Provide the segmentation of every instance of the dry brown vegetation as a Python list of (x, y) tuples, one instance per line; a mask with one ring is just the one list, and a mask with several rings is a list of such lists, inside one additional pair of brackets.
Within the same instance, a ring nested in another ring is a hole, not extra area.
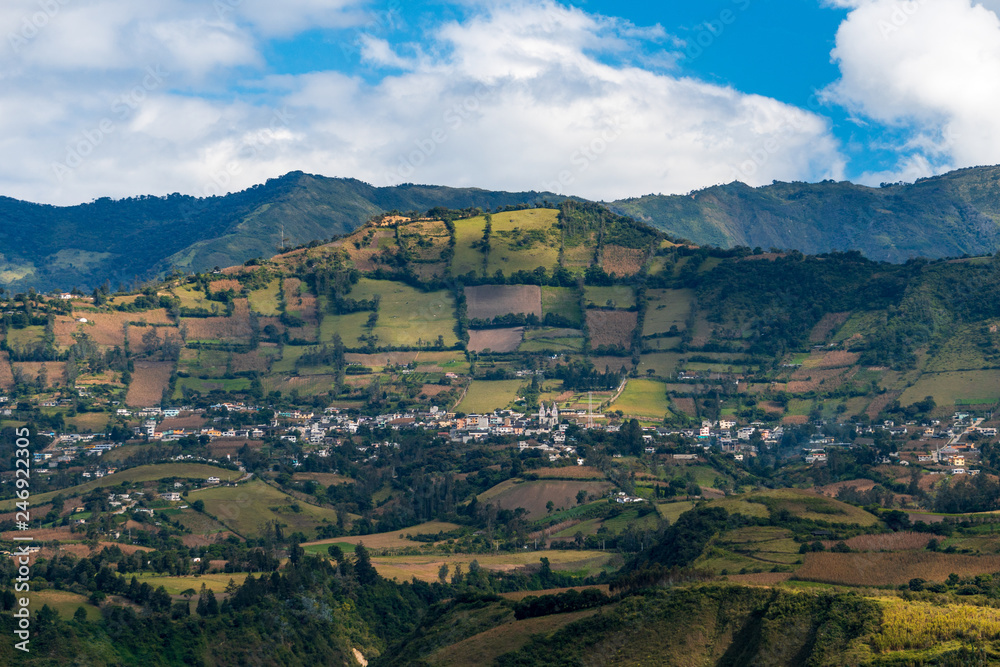
[(66, 362), (13, 362), (11, 365), (15, 374), (19, 372), (23, 374), (24, 381), (33, 381), (37, 380), (39, 374), (44, 366), (47, 377), (47, 387), (51, 387), (65, 384), (66, 380), (65, 375)]
[(899, 552), (850, 553), (817, 552), (806, 554), (804, 563), (795, 574), (797, 579), (855, 586), (878, 586), (907, 584), (911, 579), (918, 578), (935, 582), (943, 582), (952, 572), (961, 576), (972, 576), (1000, 571), (1000, 555), (979, 556), (923, 551), (905, 551)]
[(832, 483), (814, 488), (818, 492), (831, 497), (836, 497), (842, 488), (854, 488), (855, 490), (865, 492), (871, 490), (875, 485), (874, 481), (867, 479), (856, 479)]
[(176, 417), (171, 417), (165, 418), (161, 424), (162, 430), (193, 429), (203, 427), (207, 421), (202, 415), (191, 413), (183, 413)]
[(220, 280), (216, 280), (209, 283), (209, 291), (212, 293), (224, 292), (228, 290), (232, 290), (238, 294), (242, 289), (242, 285), (237, 279), (224, 279)]
[(136, 361), (132, 381), (129, 387), (126, 399), (127, 404), (134, 407), (150, 407), (160, 404), (163, 392), (167, 387), (173, 367), (171, 362)]
[(521, 507), (527, 510), (529, 519), (536, 519), (547, 514), (546, 504), (550, 501), (556, 506), (568, 509), (575, 506), (577, 493), (582, 490), (589, 494), (601, 498), (612, 486), (605, 482), (542, 480), (517, 483), (503, 483), (479, 495), (479, 503), (494, 503), (498, 508), (514, 510)]
[(110, 346), (124, 346), (124, 326), (129, 323), (140, 323), (169, 325), (173, 323), (164, 308), (134, 313), (118, 312), (84, 313), (80, 317), (85, 317), (89, 322), (79, 324), (79, 331), (86, 333), (99, 345)]
[(591, 348), (598, 348), (603, 346), (612, 347), (619, 346), (626, 349), (630, 347), (632, 334), (637, 325), (637, 316), (635, 312), (612, 310), (597, 310), (591, 309), (586, 312), (587, 327), (589, 331)]
[(605, 245), (602, 252), (601, 265), (605, 272), (609, 274), (614, 274), (621, 277), (634, 275), (640, 271), (645, 259), (645, 252), (639, 249), (627, 248), (615, 245)]
[(491, 319), (509, 314), (533, 314), (540, 318), (542, 317), (541, 300), (541, 287), (533, 285), (509, 286), (503, 285), (485, 285), (464, 288), (467, 302), (467, 316), (471, 319)]
[(67, 348), (72, 346), (75, 342), (72, 334), (76, 333), (81, 325), (71, 316), (60, 315), (55, 318), (53, 329), (56, 343), (60, 348)]
[(301, 280), (294, 278), (284, 279), (283, 287), (284, 297), (287, 312), (299, 318), (309, 325), (318, 325), (318, 307), (317, 298), (310, 293), (301, 291)]
[(468, 349), (474, 352), (481, 352), (488, 349), (494, 352), (514, 352), (523, 341), (524, 327), (491, 329), (481, 330), (469, 330), (469, 338)]
[(874, 400), (870, 403), (865, 412), (871, 419), (875, 419), (882, 411), (886, 407), (895, 401), (902, 395), (902, 391), (897, 390), (887, 392), (883, 394), (876, 396)]
[(672, 399), (675, 406), (688, 416), (694, 417), (696, 414), (696, 409), (694, 399), (690, 398), (678, 398), (680, 397)]
[(8, 353), (4, 351), (0, 351), (0, 389), (9, 389), (14, 387), (14, 378), (10, 364)]
[(233, 371), (237, 373), (251, 371), (267, 372), (269, 370), (271, 357), (256, 351), (245, 353), (234, 353), (232, 357), (232, 363)]
[(234, 311), (231, 317), (182, 318), (182, 325), (187, 331), (186, 337), (188, 341), (195, 340), (219, 340), (223, 339), (244, 340), (250, 338), (252, 332), (250, 324), (250, 311), (247, 299), (235, 299), (234, 304)]
[[(896, 532), (870, 535), (859, 535), (844, 541), (850, 548), (859, 551), (870, 551), (874, 552), (925, 549), (927, 545), (934, 536), (928, 533)], [(838, 541), (828, 540), (822, 543), (828, 548), (833, 547)]]

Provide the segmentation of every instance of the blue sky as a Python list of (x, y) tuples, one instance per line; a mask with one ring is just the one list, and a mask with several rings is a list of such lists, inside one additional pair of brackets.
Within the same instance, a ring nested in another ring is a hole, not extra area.
[(413, 182), (518, 190), (549, 190), (601, 200), (653, 193), (680, 193), (738, 179), (754, 186), (781, 180), (907, 181), (961, 167), (1000, 161), (1000, 0), (711, 0), (660, 2), (477, 0), (406, 2), (399, 0), (145, 0), (7, 0), (0, 10), (0, 150), (0, 194), (65, 205), (99, 197), (178, 192), (207, 196), (244, 188), (294, 169), (388, 185)]

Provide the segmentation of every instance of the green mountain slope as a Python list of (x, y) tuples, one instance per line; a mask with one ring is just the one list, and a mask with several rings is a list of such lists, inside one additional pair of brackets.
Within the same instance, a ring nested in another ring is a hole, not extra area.
[(899, 262), (917, 256), (936, 258), (991, 253), (1000, 248), (1000, 167), (980, 167), (960, 170), (912, 184), (872, 188), (845, 182), (801, 183), (779, 183), (755, 189), (738, 182), (709, 188), (681, 196), (651, 195), (612, 203), (612, 209), (699, 244), (794, 249), (810, 254), (842, 250), (859, 250), (871, 259)]
[(377, 188), (357, 180), (328, 178), (293, 172), (236, 194), (201, 199), (175, 194), (164, 197), (138, 197), (115, 201), (105, 198), (73, 207), (56, 207), (0, 198), (0, 285), (10, 290), (90, 288), (106, 282), (128, 284), (176, 268), (195, 271), (237, 264), (256, 256), (272, 256), (284, 238), (285, 244), (292, 246), (349, 232), (377, 213), (393, 210), (426, 210), (440, 205), (448, 208), (499, 207), (543, 200), (558, 201), (564, 197), (536, 192), (511, 193), (406, 184), (388, 188)]

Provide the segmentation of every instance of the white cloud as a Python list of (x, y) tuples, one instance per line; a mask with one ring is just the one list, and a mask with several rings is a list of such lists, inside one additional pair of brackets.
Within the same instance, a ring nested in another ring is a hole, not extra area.
[[(756, 185), (772, 180), (842, 178), (845, 162), (824, 118), (772, 99), (647, 68), (650, 50), (674, 48), (675, 43), (660, 27), (646, 28), (550, 3), (511, 3), (470, 10), (470, 17), (421, 32), (421, 42), (394, 47), (373, 35), (362, 40), (364, 64), (384, 73), (372, 80), (334, 72), (279, 76), (250, 75), (260, 64), (260, 34), (286, 35), (309, 25), (351, 25), (357, 3), (310, 0), (279, 4), (244, 0), (231, 12), (201, 11), (182, 0), (138, 3), (103, 0), (65, 0), (78, 12), (71, 24), (88, 26), (100, 39), (81, 34), (65, 47), (72, 56), (59, 60), (55, 39), (72, 39), (53, 22), (10, 61), (21, 68), (14, 86), (0, 89), (0, 119), (6, 165), (0, 166), (0, 193), (37, 200), (70, 203), (95, 197), (180, 191), (201, 195), (242, 188), (294, 169), (361, 178), (378, 185), (415, 182), (520, 190), (545, 189), (607, 199), (657, 192), (680, 192), (737, 179)], [(99, 7), (114, 11), (103, 26), (93, 21)], [(225, 88), (248, 92), (219, 95), (216, 80)], [(385, 16), (367, 14), (367, 21), (389, 21)], [(670, 64), (669, 54), (651, 60)]]
[(1000, 9), (1000, 2), (974, 3), (970, 0), (927, 0), (904, 2), (897, 0), (858, 0), (848, 3), (854, 8), (839, 29), (833, 56), (841, 69), (841, 79), (825, 91), (827, 99), (846, 106), (858, 114), (887, 125), (909, 128), (909, 136), (897, 149), (900, 154), (899, 172), (904, 176), (927, 170), (937, 172), (956, 167), (996, 162), (1000, 153), (1000, 118), (995, 111), (1000, 105), (1000, 20), (994, 10)]

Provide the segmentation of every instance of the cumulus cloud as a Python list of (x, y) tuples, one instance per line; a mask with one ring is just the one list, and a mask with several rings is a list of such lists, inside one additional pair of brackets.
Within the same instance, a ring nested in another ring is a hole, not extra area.
[(835, 0), (841, 5), (853, 8), (839, 29), (833, 56), (840, 68), (841, 78), (824, 92), (828, 100), (846, 106), (859, 115), (886, 125), (907, 130), (896, 149), (900, 157), (897, 168), (886, 173), (869, 175), (869, 180), (898, 176), (906, 180), (956, 167), (995, 162), (1000, 154), (1000, 118), (995, 111), (1000, 103), (1000, 1), (974, 2), (970, 0)]
[[(375, 14), (363, 3), (304, 0), (278, 5), (260, 0), (219, 0), (234, 12), (178, 0), (138, 3), (109, 0), (66, 0), (61, 13), (17, 52), (5, 53), (15, 85), (0, 87), (0, 146), (9, 160), (0, 165), (0, 192), (35, 200), (70, 203), (104, 195), (185, 193), (209, 195), (242, 188), (294, 169), (360, 178), (381, 186), (409, 182), (543, 190), (607, 199), (657, 192), (680, 192), (737, 179), (755, 185), (781, 180), (842, 178), (845, 162), (824, 118), (776, 100), (677, 75), (668, 67), (649, 67), (648, 62), (671, 63), (676, 42), (659, 27), (645, 28), (552, 3), (470, 5), (466, 16), (421, 31), (420, 42), (395, 44), (366, 32), (365, 25), (386, 26), (392, 18)], [(314, 24), (347, 28), (340, 37), (359, 40), (366, 76), (330, 71), (298, 75), (269, 75), (261, 54), (269, 36), (291, 34)], [(109, 9), (111, 20), (100, 26), (94, 19), (97, 8)], [(72, 25), (90, 26), (99, 37), (72, 34)], [(9, 12), (0, 12), (4, 25), (18, 25)], [(55, 44), (63, 38), (67, 55), (61, 58)]]

